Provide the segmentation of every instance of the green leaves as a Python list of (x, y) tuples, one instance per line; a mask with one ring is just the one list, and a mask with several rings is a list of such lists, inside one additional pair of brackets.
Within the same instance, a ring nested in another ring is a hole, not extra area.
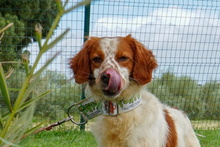
[[(40, 124), (34, 127), (31, 125), (32, 121), (33, 114), (35, 109), (35, 103), (49, 93), (52, 90), (49, 90), (39, 94), (35, 89), (40, 77), (45, 70), (54, 60), (60, 53), (60, 52), (55, 53), (49, 60), (45, 62), (43, 66), (38, 70), (36, 70), (40, 60), (45, 53), (51, 49), (68, 33), (69, 29), (66, 30), (60, 35), (55, 39), (49, 42), (62, 16), (67, 13), (80, 6), (90, 2), (90, 0), (83, 1), (76, 5), (66, 10), (65, 8), (67, 5), (68, 0), (62, 5), (61, 1), (57, 0), (56, 1), (58, 13), (47, 35), (44, 43), (41, 42), (42, 38), (42, 28), (40, 24), (35, 25), (35, 36), (39, 46), (39, 52), (33, 66), (29, 69), (29, 62), (27, 57), (22, 56), (22, 62), (25, 66), (26, 77), (23, 82), (20, 88), (7, 87), (7, 78), (10, 78), (10, 73), (6, 76), (3, 69), (1, 61), (0, 64), (0, 85), (1, 93), (0, 93), (3, 97), (4, 103), (7, 108), (4, 112), (0, 111), (0, 146), (15, 146), (23, 138), (31, 134), (42, 125)], [(15, 101), (12, 104), (10, 96), (10, 92), (14, 91), (18, 91)], [(2, 29), (0, 33), (4, 32), (10, 25)]]
[(52, 91), (50, 90), (47, 91), (32, 99), (25, 102), (21, 105), (19, 110), (17, 111), (20, 111), (24, 109), (37, 101), (42, 98), (46, 95)]
[(55, 46), (53, 45), (55, 45), (68, 33), (70, 29), (68, 29), (64, 31), (60, 36), (55, 39), (48, 45), (47, 46), (45, 52), (47, 52), (47, 50), (51, 49), (51, 48)]
[(0, 87), (3, 97), (5, 103), (9, 111), (12, 112), (12, 108), (10, 99), (9, 92), (6, 82), (5, 76), (2, 65), (0, 62)]

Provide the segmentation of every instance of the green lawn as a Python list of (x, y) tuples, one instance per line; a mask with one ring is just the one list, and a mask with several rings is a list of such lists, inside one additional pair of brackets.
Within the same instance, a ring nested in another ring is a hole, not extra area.
[(41, 132), (38, 134), (36, 134), (24, 139), (20, 144), (21, 147), (97, 147), (97, 145), (93, 136), (91, 132), (82, 132), (75, 130), (58, 130), (54, 131), (47, 131)]
[[(20, 144), (21, 147), (97, 147), (97, 145), (91, 132), (82, 132), (75, 130), (57, 130), (55, 131), (47, 131), (41, 132), (38, 134), (33, 135), (23, 140)], [(219, 147), (220, 145), (220, 130), (197, 130), (196, 133), (200, 134), (198, 137), (201, 143), (202, 147)]]
[(198, 137), (200, 141), (202, 147), (220, 147), (220, 129), (215, 129), (217, 130), (196, 130), (196, 133), (200, 135)]

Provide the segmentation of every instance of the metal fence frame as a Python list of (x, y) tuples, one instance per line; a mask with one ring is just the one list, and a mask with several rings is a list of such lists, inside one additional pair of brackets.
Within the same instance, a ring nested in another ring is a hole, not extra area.
[[(99, 3), (95, 1), (88, 5), (83, 8), (83, 10), (81, 9), (74, 12), (72, 13), (78, 13), (78, 12), (83, 14), (83, 20), (82, 18), (78, 20), (77, 18), (74, 18), (76, 23), (75, 24), (79, 23), (83, 24), (83, 36), (81, 33), (81, 36), (79, 40), (82, 41), (78, 44), (82, 45), (82, 43), (86, 41), (86, 37), (91, 35), (98, 34), (102, 31), (104, 32), (106, 30), (100, 30), (100, 32), (94, 33), (94, 32), (91, 28), (91, 24), (95, 23), (93, 19), (94, 19), (94, 14), (100, 15), (98, 14), (104, 13), (104, 11), (94, 10), (94, 7), (98, 5), (103, 9), (107, 7), (106, 5), (109, 5), (109, 7), (113, 7), (116, 5), (117, 1), (104, 1)], [(206, 9), (208, 13), (210, 8), (211, 9), (216, 10), (216, 12), (220, 12), (220, 2), (216, 1), (215, 0), (212, 4), (208, 2), (207, 3), (203, 2), (200, 3), (199, 1), (192, 2), (186, 1), (188, 2), (181, 1), (175, 1), (173, 5), (170, 6), (181, 6), (182, 4), (182, 8), (187, 8), (187, 6), (191, 9), (192, 9), (197, 6)], [(164, 8), (169, 6), (171, 1), (168, 0), (164, 2), (160, 1), (150, 2), (149, 0), (147, 4), (144, 0), (140, 0), (140, 1), (136, 3), (133, 1), (128, 1), (132, 4), (137, 8), (132, 10), (132, 11), (137, 10), (139, 6), (140, 7), (144, 6), (148, 6), (145, 11), (147, 12), (151, 10), (147, 10), (149, 9), (153, 9), (154, 7), (159, 8), (161, 4), (162, 8)], [(211, 60), (210, 64), (206, 64), (206, 66), (217, 66), (217, 71), (220, 71), (219, 62), (218, 62), (220, 58), (218, 55), (219, 51), (215, 50), (213, 52), (214, 59), (210, 59)], [(178, 56), (174, 58), (174, 61), (170, 62), (161, 62), (162, 69), (158, 69), (156, 72), (163, 72), (167, 70), (175, 64), (175, 60), (179, 61)], [(162, 51), (162, 53), (167, 53), (165, 54), (163, 59), (159, 60), (164, 61), (171, 57), (169, 53), (173, 51), (166, 46), (168, 46), (166, 40), (162, 40), (161, 42), (163, 42), (166, 51)], [(154, 46), (155, 48), (155, 44), (159, 42), (158, 41), (154, 41), (150, 38), (148, 34), (144, 34), (144, 37), (138, 39), (145, 44), (147, 40), (150, 40), (148, 46)], [(187, 65), (183, 65), (179, 64), (180, 68), (176, 69), (184, 73)], [(77, 45), (73, 45), (72, 47), (77, 47), (77, 49), (73, 51), (71, 51), (72, 57), (80, 48), (81, 47)], [(126, 2), (122, 1), (117, 9), (128, 6)], [(211, 71), (206, 71), (204, 68), (204, 73), (206, 73), (202, 76), (206, 76), (208, 77)], [(218, 127), (215, 127), (219, 129), (220, 125), (219, 119), (218, 121), (217, 119), (215, 125)], [(128, 32), (123, 32), (123, 30), (120, 30), (118, 34), (122, 34), (122, 36)], [(153, 50), (157, 53), (163, 49), (158, 46), (158, 50)], [(154, 33), (153, 38), (157, 38), (160, 34), (158, 34)], [(114, 13), (112, 13), (112, 15), (117, 16), (117, 12), (120, 12), (120, 10), (118, 10)], [(210, 124), (214, 122), (208, 121), (206, 121), (202, 123)], [(194, 121), (195, 126), (197, 129), (198, 122), (199, 121)], [(85, 98), (83, 91), (80, 97), (83, 99)], [(80, 128), (81, 130), (85, 130), (86, 126), (81, 126)], [(56, 47), (54, 48), (57, 49), (64, 47), (61, 45)], [(138, 33), (137, 31), (137, 36), (142, 33), (141, 32), (141, 27)], [(66, 39), (72, 39), (72, 35), (66, 37)], [(68, 64), (69, 59), (65, 59), (65, 64)], [(187, 39), (188, 35), (184, 33), (183, 38), (185, 37)], [(137, 18), (136, 20), (138, 20), (138, 16), (136, 12), (134, 12), (134, 16), (135, 14)], [(58, 29), (62, 30), (62, 27), (67, 27), (61, 25)], [(117, 34), (117, 30), (114, 30), (112, 34)], [(130, 11), (127, 17), (128, 21), (130, 16)], [(169, 33), (164, 32), (163, 31), (163, 35), (166, 35)], [(195, 54), (199, 52), (200, 51), (194, 50)], [(72, 21), (67, 18), (62, 19), (70, 21)], [(104, 23), (109, 23), (104, 20), (101, 21)], [(220, 103), (220, 101), (216, 99), (216, 103)], [(216, 35), (216, 39), (219, 35), (220, 36), (217, 32)], [(178, 32), (170, 32), (174, 34), (177, 33), (178, 35)], [(197, 68), (191, 73), (192, 75), (196, 70)], [(184, 52), (185, 55), (191, 51), (187, 52)], [(106, 13), (102, 15), (110, 15), (105, 12)], [(189, 58), (190, 62), (194, 60)], [(124, 16), (125, 12), (121, 12)], [(214, 18), (210, 18), (210, 22), (212, 19), (216, 19)], [(158, 33), (158, 29), (154, 31)], [(177, 44), (181, 42), (173, 42)], [(218, 72), (214, 73), (212, 73), (218, 75)], [(219, 43), (215, 46), (219, 46), (220, 44)], [(207, 61), (209, 60), (208, 58), (204, 60)], [(167, 15), (163, 17), (166, 19)], [(70, 28), (74, 31), (76, 30), (72, 28)], [(62, 97), (60, 93), (60, 95), (58, 98)], [(159, 26), (161, 24), (155, 24)], [(56, 31), (54, 35), (56, 35), (57, 32)], [(70, 72), (65, 70), (64, 72)], [(211, 28), (206, 28), (209, 29), (213, 29)], [(68, 23), (72, 24), (72, 22)], [(137, 21), (137, 25), (139, 25), (138, 23)], [(216, 24), (217, 26), (220, 24)], [(154, 25), (150, 25), (148, 26), (152, 26)], [(130, 33), (134, 33), (136, 32), (132, 32)], [(202, 51), (206, 51), (205, 49)], [(123, 25), (124, 23), (120, 24)], [(166, 24), (165, 27), (167, 27)], [(206, 54), (206, 52), (203, 53)], [(194, 64), (197, 65), (197, 63)], [(82, 118), (81, 121), (83, 121)], [(174, 8), (177, 9), (179, 8)], [(188, 64), (190, 63), (185, 63)], [(209, 80), (205, 81), (206, 82)], [(52, 102), (55, 103), (57, 102)]]

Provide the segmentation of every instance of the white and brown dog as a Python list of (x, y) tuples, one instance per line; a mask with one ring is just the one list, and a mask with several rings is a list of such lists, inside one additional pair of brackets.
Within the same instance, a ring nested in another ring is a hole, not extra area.
[(129, 35), (125, 37), (107, 37), (101, 38), (95, 37), (91, 37), (86, 41), (82, 50), (74, 57), (70, 60), (70, 65), (73, 70), (76, 82), (80, 84), (86, 83), (86, 94), (88, 97), (92, 97), (97, 101), (105, 103), (105, 107), (103, 110), (103, 115), (99, 116), (92, 130), (100, 147), (199, 147), (200, 145), (187, 116), (181, 111), (162, 104), (160, 102), (154, 95), (145, 90), (144, 86), (151, 81), (153, 70), (157, 67), (157, 63), (151, 51), (147, 49), (139, 42)]

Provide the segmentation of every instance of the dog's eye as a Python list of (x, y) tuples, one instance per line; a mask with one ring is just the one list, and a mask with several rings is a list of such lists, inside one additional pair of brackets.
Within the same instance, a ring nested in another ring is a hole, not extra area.
[(95, 57), (91, 60), (93, 60), (93, 62), (97, 63), (101, 63), (102, 61), (101, 57)]
[(122, 57), (118, 58), (118, 61), (122, 62), (128, 60), (128, 57), (124, 56), (120, 56)]

